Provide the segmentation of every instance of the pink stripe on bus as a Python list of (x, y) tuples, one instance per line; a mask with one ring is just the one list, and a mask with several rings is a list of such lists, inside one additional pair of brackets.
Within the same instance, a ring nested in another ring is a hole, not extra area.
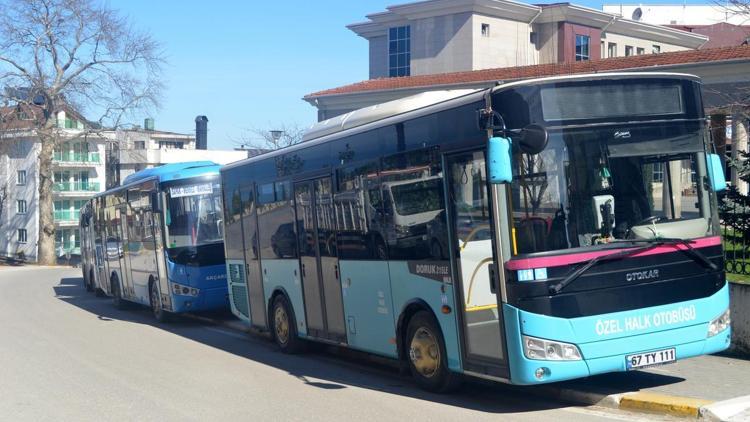
[[(614, 250), (607, 250), (605, 251), (600, 251), (580, 253), (564, 254), (554, 256), (512, 259), (507, 262), (505, 266), (507, 270), (518, 270), (548, 267), (553, 267), (573, 264), (592, 260), (598, 256), (610, 254)], [(676, 250), (687, 250), (686, 245), (676, 244), (674, 245), (662, 245), (633, 255), (630, 257), (638, 257), (672, 252)], [(702, 248), (721, 244), (721, 240), (720, 236), (708, 237), (693, 239), (691, 245), (694, 248)]]

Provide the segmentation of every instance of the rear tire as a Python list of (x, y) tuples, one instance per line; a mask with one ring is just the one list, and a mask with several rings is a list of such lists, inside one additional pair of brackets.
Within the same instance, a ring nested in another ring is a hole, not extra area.
[(165, 323), (171, 321), (171, 315), (166, 311), (162, 308), (161, 303), (160, 297), (157, 286), (155, 281), (152, 281), (150, 285), (150, 305), (152, 313), (155, 319), (160, 323)]
[(298, 337), (296, 326), (296, 321), (292, 310), (285, 296), (282, 294), (274, 298), (271, 316), (271, 322), (272, 334), (274, 341), (282, 352), (290, 354), (295, 354), (304, 351), (305, 347), (304, 341)]
[(407, 329), (405, 346), (406, 350), (406, 356), (411, 374), (421, 389), (437, 393), (445, 393), (454, 390), (460, 386), (461, 380), (459, 375), (449, 370), (447, 363), (447, 356), (444, 339), (440, 328), (433, 315), (425, 311), (419, 311), (410, 319)]
[(115, 275), (113, 275), (111, 286), (113, 297), (113, 303), (116, 308), (122, 310), (126, 309), (126, 303), (122, 296), (121, 288), (118, 277)]

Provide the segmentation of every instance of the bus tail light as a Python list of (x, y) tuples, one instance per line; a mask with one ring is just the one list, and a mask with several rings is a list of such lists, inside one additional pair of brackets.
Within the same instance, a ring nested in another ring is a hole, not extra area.
[(707, 337), (712, 337), (718, 334), (726, 329), (730, 327), (731, 323), (730, 310), (728, 309), (718, 317), (713, 320), (709, 323)]
[(199, 293), (199, 289), (187, 286), (172, 282), (171, 285), (173, 294), (177, 295), (198, 297)]
[(529, 359), (540, 360), (549, 360), (564, 361), (581, 360), (582, 358), (579, 350), (576, 345), (562, 342), (558, 342), (540, 339), (528, 336), (522, 336), (523, 348), (525, 356)]

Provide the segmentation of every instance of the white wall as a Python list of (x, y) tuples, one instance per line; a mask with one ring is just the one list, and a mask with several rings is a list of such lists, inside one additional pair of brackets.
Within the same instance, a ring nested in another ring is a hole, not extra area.
[(411, 24), (411, 75), (420, 75), (472, 70), (473, 65), (472, 38), (472, 13), (459, 13), (455, 14), (413, 20)]
[[(38, 217), (38, 186), (37, 157), (39, 153), (39, 143), (27, 138), (3, 139), (3, 148), (0, 152), (0, 168), (2, 172), (0, 176), (0, 186), (4, 183), (8, 188), (8, 196), (3, 213), (0, 217), (0, 254), (7, 256), (16, 256), (19, 252), (23, 252), (27, 259), (36, 260), (37, 253)], [(17, 241), (17, 230), (24, 227), (27, 231), (27, 241), (24, 245)], [(26, 184), (21, 186), (17, 185), (17, 170), (26, 170)], [(17, 203), (19, 199), (25, 200), (27, 205), (27, 214), (17, 214)]]
[[(510, 67), (538, 64), (539, 60), (539, 55), (534, 45), (530, 43), (531, 26), (527, 23), (475, 14), (472, 16), (473, 44), (472, 52), (473, 56), (472, 70), (478, 70), (491, 68)], [(489, 24), (489, 38), (482, 35), (482, 24)]]
[(677, 25), (710, 25), (721, 22), (728, 22), (737, 25), (747, 25), (747, 16), (733, 14), (723, 7), (715, 5), (683, 5), (679, 4), (671, 5), (623, 5), (617, 4), (605, 5), (603, 6), (603, 11), (608, 13), (619, 14), (628, 19), (632, 19), (634, 10), (640, 7), (642, 13), (641, 22), (662, 25), (676, 24)]

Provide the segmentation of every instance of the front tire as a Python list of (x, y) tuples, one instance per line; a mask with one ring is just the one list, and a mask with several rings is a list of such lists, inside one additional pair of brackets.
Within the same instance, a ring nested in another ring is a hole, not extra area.
[(113, 303), (115, 307), (120, 310), (126, 309), (126, 303), (122, 296), (121, 288), (118, 277), (115, 274), (112, 279), (111, 285), (113, 297)]
[(271, 317), (273, 340), (282, 352), (292, 354), (299, 353), (304, 351), (304, 341), (298, 337), (294, 315), (285, 296), (280, 294), (274, 299)]
[(440, 328), (433, 315), (425, 311), (419, 311), (411, 318), (408, 325), (405, 345), (408, 364), (413, 377), (421, 388), (431, 392), (444, 393), (456, 389), (460, 384), (459, 375), (450, 371), (447, 364), (447, 357), (444, 339)]
[(155, 319), (160, 323), (165, 323), (170, 321), (170, 314), (162, 308), (158, 288), (155, 281), (152, 281), (150, 287), (150, 305), (152, 313)]
[(84, 268), (83, 275), (83, 281), (85, 289), (87, 292), (91, 292), (94, 290), (93, 287), (93, 281), (90, 275), (87, 275), (85, 270)]

